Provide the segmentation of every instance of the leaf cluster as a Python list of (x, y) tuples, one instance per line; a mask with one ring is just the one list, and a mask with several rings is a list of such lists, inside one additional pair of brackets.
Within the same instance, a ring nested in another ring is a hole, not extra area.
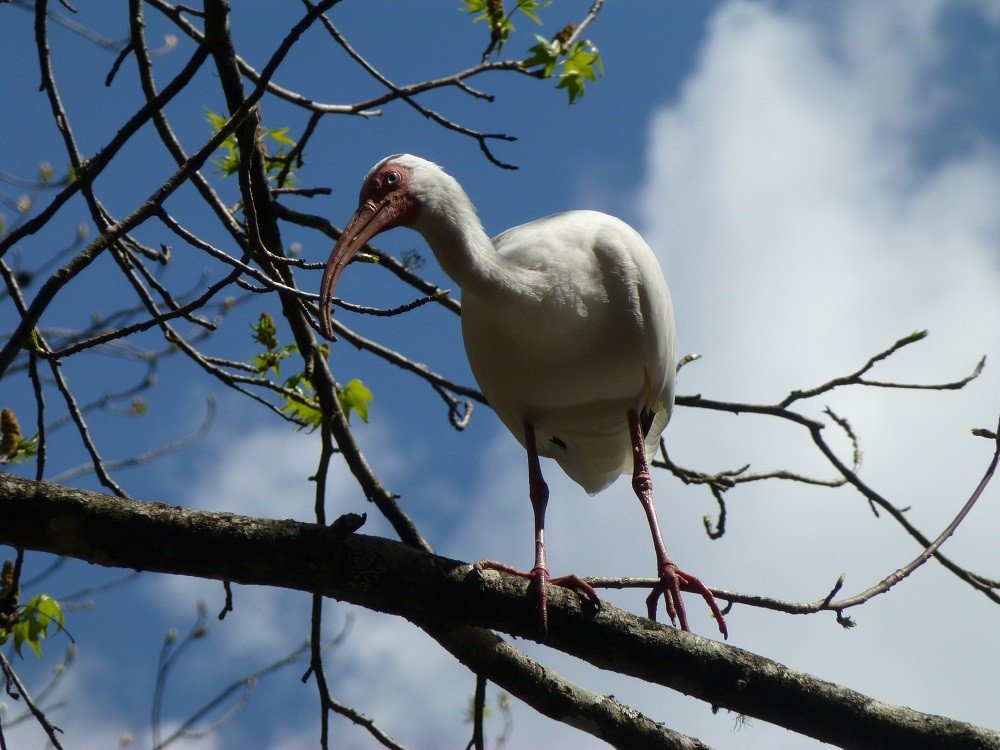
[(369, 404), (373, 399), (373, 392), (366, 387), (360, 379), (354, 378), (349, 381), (342, 387), (338, 389), (337, 395), (342, 409), (349, 421), (352, 410), (358, 413), (359, 417), (366, 423), (368, 422)]
[[(598, 76), (603, 74), (603, 64), (598, 49), (591, 40), (587, 39), (569, 43), (574, 34), (575, 25), (569, 24), (555, 34), (551, 40), (536, 34), (536, 44), (529, 49), (523, 64), (526, 69), (533, 69), (542, 78), (557, 78), (557, 88), (566, 90), (571, 105), (583, 96), (587, 82), (594, 82)], [(510, 12), (506, 13), (502, 0), (461, 0), (460, 9), (474, 16), (473, 22), (487, 22), (491, 30), (491, 42), (487, 52), (499, 53), (515, 29), (511, 19), (519, 11), (539, 25), (543, 24), (536, 11), (551, 5), (551, 1), (531, 0), (519, 0)]]
[[(262, 126), (258, 128), (258, 138), (264, 158), (265, 168), (269, 179), (276, 183), (278, 177), (287, 164), (288, 168), (283, 184), (292, 184), (294, 180), (294, 171), (302, 164), (300, 159), (288, 165), (290, 151), (296, 147), (296, 142), (288, 136), (289, 127), (269, 129)], [(237, 172), (240, 166), (239, 146), (236, 135), (231, 133), (220, 145), (220, 149), (225, 154), (213, 160), (224, 176), (228, 177)], [(214, 132), (218, 132), (227, 122), (227, 117), (206, 108), (206, 119), (212, 127)], [(273, 154), (267, 149), (268, 139), (277, 144), (277, 151)]]
[[(296, 342), (281, 346), (273, 316), (263, 311), (257, 323), (251, 325), (254, 340), (265, 347), (265, 351), (252, 357), (249, 363), (261, 378), (268, 371), (281, 378), (280, 363), (299, 351)], [(282, 410), (298, 423), (300, 429), (316, 430), (322, 423), (323, 415), (315, 394), (315, 389), (304, 371), (292, 374), (283, 383), (285, 388), (294, 392), (295, 396), (284, 394)], [(373, 393), (357, 378), (349, 381), (336, 392), (342, 409), (349, 420), (352, 411), (357, 413), (364, 422), (368, 422), (370, 403), (373, 399)], [(319, 347), (323, 357), (328, 356), (329, 346), (324, 344)]]
[(584, 94), (586, 83), (595, 81), (598, 75), (603, 74), (603, 66), (598, 49), (589, 39), (578, 41), (568, 47), (557, 37), (550, 41), (539, 35), (534, 35), (538, 43), (529, 49), (529, 56), (523, 63), (526, 68), (541, 68), (540, 73), (543, 78), (557, 77), (557, 88), (567, 90), (570, 105), (574, 103)]
[(461, 9), (474, 16), (473, 22), (487, 22), (491, 31), (491, 51), (499, 52), (508, 40), (515, 27), (511, 19), (513, 15), (520, 11), (535, 23), (541, 26), (542, 22), (537, 14), (537, 10), (551, 5), (551, 0), (519, 0), (509, 14), (505, 10), (503, 0), (461, 0), (462, 5)]
[(64, 616), (60, 605), (56, 600), (45, 594), (38, 594), (30, 599), (26, 604), (19, 608), (15, 622), (7, 627), (0, 627), (0, 645), (5, 644), (12, 636), (15, 652), (23, 658), (22, 648), (26, 642), (39, 658), (43, 657), (42, 642), (49, 634), (49, 627), (55, 622), (57, 632), (64, 630)]
[(5, 407), (0, 412), (0, 463), (20, 463), (37, 455), (38, 451), (38, 435), (26, 439), (21, 432), (20, 426), (16, 416), (12, 409)]

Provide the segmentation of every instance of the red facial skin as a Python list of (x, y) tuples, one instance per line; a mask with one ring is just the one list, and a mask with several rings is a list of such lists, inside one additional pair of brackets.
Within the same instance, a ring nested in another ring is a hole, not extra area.
[(409, 192), (408, 185), (412, 175), (409, 169), (389, 162), (364, 182), (359, 198), (359, 207), (343, 231), (331, 254), (324, 272), (319, 295), (320, 331), (328, 340), (333, 338), (330, 307), (336, 285), (342, 272), (362, 247), (375, 236), (394, 227), (412, 225), (419, 212), (419, 205)]

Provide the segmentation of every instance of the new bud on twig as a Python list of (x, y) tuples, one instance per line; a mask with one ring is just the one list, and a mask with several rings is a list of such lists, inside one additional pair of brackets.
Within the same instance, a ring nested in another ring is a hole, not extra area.
[(552, 41), (557, 42), (563, 47), (564, 47), (572, 36), (576, 29), (575, 24), (569, 23), (553, 36)]
[(15, 456), (23, 438), (17, 418), (12, 409), (5, 407), (0, 412), (0, 456), (11, 458)]

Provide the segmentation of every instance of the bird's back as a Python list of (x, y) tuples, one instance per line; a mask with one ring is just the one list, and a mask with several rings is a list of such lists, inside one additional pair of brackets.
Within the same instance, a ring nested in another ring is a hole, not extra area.
[(647, 453), (653, 453), (672, 409), (674, 372), (674, 326), (670, 298), (658, 261), (640, 235), (619, 219), (593, 211), (574, 211), (546, 217), (508, 230), (492, 240), (503, 261), (518, 269), (521, 283), (516, 293), (501, 300), (463, 293), (463, 331), (472, 369), (486, 397), (510, 431), (522, 441), (525, 420), (535, 425), (539, 454), (555, 458), (573, 480), (595, 493), (632, 468), (626, 417), (628, 409), (655, 412), (647, 439)]

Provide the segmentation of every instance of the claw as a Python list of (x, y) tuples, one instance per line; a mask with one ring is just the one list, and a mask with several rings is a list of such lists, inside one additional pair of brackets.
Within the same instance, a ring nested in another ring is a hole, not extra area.
[(710, 608), (724, 638), (728, 639), (728, 630), (722, 613), (717, 604), (713, 595), (701, 580), (681, 570), (673, 563), (668, 561), (660, 571), (660, 583), (655, 586), (646, 600), (649, 619), (656, 621), (657, 601), (662, 594), (671, 623), (676, 626), (678, 619), (682, 630), (690, 631), (683, 602), (681, 596), (681, 590), (700, 594)]
[(503, 572), (527, 579), (530, 587), (534, 589), (540, 631), (543, 636), (547, 635), (547, 585), (554, 585), (569, 589), (586, 598), (599, 610), (601, 606), (601, 602), (595, 590), (592, 586), (575, 574), (554, 578), (549, 577), (546, 567), (535, 567), (530, 572), (525, 572), (505, 564), (490, 560), (483, 560), (474, 564), (474, 569), (479, 570), (489, 569)]

